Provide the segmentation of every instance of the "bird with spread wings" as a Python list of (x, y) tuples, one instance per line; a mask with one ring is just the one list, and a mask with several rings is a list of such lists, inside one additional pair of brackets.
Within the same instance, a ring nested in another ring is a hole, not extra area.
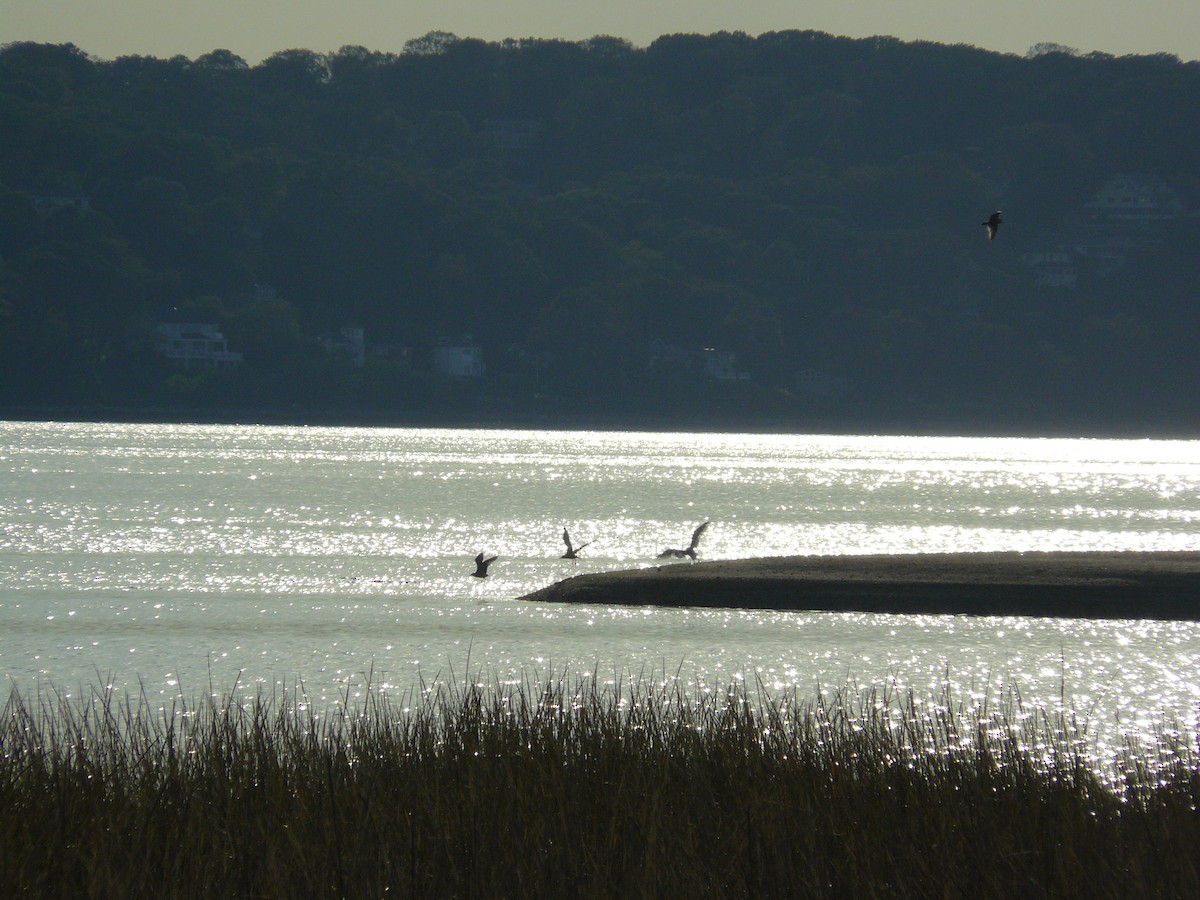
[(697, 550), (700, 540), (712, 522), (706, 521), (695, 529), (692, 536), (690, 544), (686, 549), (680, 549), (668, 548), (662, 551), (658, 556), (659, 559), (673, 558), (689, 558), (694, 561), (697, 557)]
[(573, 546), (568, 530), (565, 527), (562, 534), (562, 539), (566, 547), (566, 551), (560, 558), (565, 559), (569, 559), (577, 563), (579, 551), (590, 545), (592, 541), (585, 542), (577, 547)]
[(473, 577), (482, 578), (487, 576), (488, 572), (488, 567), (499, 557), (495, 556), (485, 558), (484, 553), (482, 551), (475, 557), (476, 569), (472, 574)]
[(999, 227), (1003, 220), (1001, 218), (1001, 211), (997, 210), (992, 213), (988, 219), (980, 224), (987, 228), (988, 241), (994, 240), (997, 234)]

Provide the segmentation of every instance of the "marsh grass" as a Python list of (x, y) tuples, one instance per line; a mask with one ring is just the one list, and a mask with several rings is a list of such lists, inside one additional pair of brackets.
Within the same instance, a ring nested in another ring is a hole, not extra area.
[(1200, 896), (1200, 767), (1193, 737), (1166, 728), (1152, 757), (1132, 746), (1104, 768), (1089, 751), (1086, 730), (1067, 717), (1025, 709), (1012, 691), (997, 708), (848, 689), (807, 699), (739, 682), (719, 690), (684, 692), (678, 681), (642, 679), (605, 685), (587, 676), (506, 683), (442, 682), (393, 701), (377, 690), (318, 715), (299, 693), (242, 703), (212, 695), (195, 706), (95, 692), (83, 699), (11, 696), (0, 724), (0, 897), (939, 897), (984, 896), (1057, 897)]

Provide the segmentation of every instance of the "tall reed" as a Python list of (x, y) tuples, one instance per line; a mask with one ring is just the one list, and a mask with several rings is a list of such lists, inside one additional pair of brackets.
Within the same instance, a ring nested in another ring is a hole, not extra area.
[(211, 695), (195, 704), (113, 696), (10, 698), (0, 723), (0, 896), (90, 897), (477, 897), (659, 897), (1200, 896), (1200, 764), (1194, 736), (1166, 728), (1154, 759), (1132, 746), (1104, 772), (1089, 751), (1085, 730), (1066, 717), (1024, 709), (1012, 691), (995, 707), (847, 689), (810, 698), (752, 683), (686, 693), (678, 681), (637, 678), (601, 685), (595, 677), (561, 677), (481, 684), (478, 679), (422, 686), (400, 701), (370, 690), (363, 702), (316, 712), (298, 692), (241, 703)]

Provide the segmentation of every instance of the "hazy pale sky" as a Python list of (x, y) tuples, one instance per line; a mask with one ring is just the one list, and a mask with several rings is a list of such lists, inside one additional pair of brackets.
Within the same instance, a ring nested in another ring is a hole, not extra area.
[(166, 58), (180, 53), (192, 59), (217, 48), (231, 50), (253, 64), (276, 51), (297, 48), (328, 52), (349, 44), (398, 53), (408, 40), (435, 30), (486, 40), (531, 37), (578, 40), (600, 34), (626, 38), (640, 48), (663, 34), (741, 30), (752, 35), (785, 29), (811, 29), (855, 37), (890, 35), (901, 39), (970, 44), (987, 49), (1021, 54), (1039, 41), (1117, 54), (1168, 52), (1187, 60), (1200, 59), (1200, 0), (427, 0), (425, 0), (0, 0), (0, 43), (25, 40), (56, 43), (70, 42), (102, 60), (132, 53)]

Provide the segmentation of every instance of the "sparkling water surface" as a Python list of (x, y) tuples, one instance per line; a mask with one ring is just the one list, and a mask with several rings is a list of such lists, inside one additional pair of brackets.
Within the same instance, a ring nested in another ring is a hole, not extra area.
[[(994, 696), (1014, 686), (1026, 704), (1087, 715), (1090, 730), (1113, 742), (1170, 723), (1194, 729), (1200, 709), (1200, 626), (1196, 623), (612, 607), (529, 603), (517, 597), (572, 574), (651, 565), (662, 548), (685, 546), (697, 523), (713, 521), (700, 552), (707, 560), (769, 555), (1011, 550), (1200, 550), (1200, 442), (101, 424), (0, 422), (0, 670), (10, 691), (74, 696), (98, 688), (165, 698), (301, 690), (315, 705), (379, 691), (400, 696), (443, 678), (501, 681), (569, 674), (601, 679), (678, 679), (690, 690), (718, 689), (741, 678), (801, 694), (882, 685), (923, 696)], [(577, 564), (561, 559), (563, 527), (587, 546)], [(470, 577), (479, 551), (500, 557), (485, 580)]]

